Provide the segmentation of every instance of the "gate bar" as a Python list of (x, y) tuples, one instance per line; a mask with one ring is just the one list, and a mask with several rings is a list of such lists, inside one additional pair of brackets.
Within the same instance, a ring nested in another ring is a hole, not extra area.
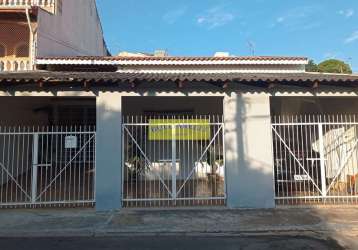
[(37, 184), (38, 166), (38, 147), (39, 135), (36, 133), (34, 133), (33, 136), (33, 152), (32, 171), (32, 177), (31, 202), (34, 203), (36, 202), (37, 198)]
[(172, 125), (172, 141), (171, 139), (172, 147), (172, 183), (172, 199), (175, 200), (177, 195), (176, 194), (176, 137), (176, 126), (174, 125)]
[(319, 123), (318, 127), (319, 139), (319, 143), (320, 161), (321, 179), (321, 184), (322, 196), (325, 197), (326, 197), (327, 193), (326, 174), (325, 165), (325, 158), (323, 136), (323, 124), (321, 123)]

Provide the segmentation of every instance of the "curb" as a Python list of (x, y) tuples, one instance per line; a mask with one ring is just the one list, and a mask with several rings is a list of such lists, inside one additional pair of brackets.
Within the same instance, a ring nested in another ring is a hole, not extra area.
[(224, 231), (174, 231), (170, 232), (166, 231), (149, 232), (147, 231), (124, 231), (102, 230), (98, 230), (88, 229), (84, 230), (52, 231), (51, 230), (31, 232), (27, 231), (14, 231), (0, 232), (0, 238), (62, 238), (85, 237), (133, 237), (137, 236), (150, 237), (182, 236), (187, 237), (203, 237), (207, 236), (214, 237), (221, 237), (266, 236), (281, 235), (293, 236), (304, 235), (313, 237), (314, 235), (321, 236), (345, 232), (356, 233), (358, 236), (358, 228), (345, 230), (339, 229), (336, 230), (332, 229), (303, 229), (293, 228), (289, 230), (285, 229), (255, 230)]

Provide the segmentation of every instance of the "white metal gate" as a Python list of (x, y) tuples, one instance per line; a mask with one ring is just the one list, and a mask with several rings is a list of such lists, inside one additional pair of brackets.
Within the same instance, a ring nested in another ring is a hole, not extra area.
[(25, 207), (54, 206), (91, 206), (95, 203), (94, 187), (95, 165), (95, 127), (45, 127), (39, 128), (17, 127), (2, 127), (0, 130), (0, 207)]
[(299, 205), (326, 204), (358, 204), (358, 117), (353, 115), (337, 115), (335, 116), (306, 116), (284, 117), (274, 117), (272, 125), (275, 167), (275, 191), (277, 204), (288, 205), (295, 204)]
[(124, 122), (122, 127), (123, 131), (123, 185), (122, 189), (123, 205), (129, 207), (178, 206), (209, 205), (224, 205), (226, 201), (224, 143), (224, 124), (221, 116), (168, 116), (162, 117), (132, 116), (123, 118)]

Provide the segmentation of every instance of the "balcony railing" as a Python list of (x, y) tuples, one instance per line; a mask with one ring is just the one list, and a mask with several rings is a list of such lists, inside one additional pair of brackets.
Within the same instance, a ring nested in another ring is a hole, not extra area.
[(39, 7), (45, 9), (45, 10), (53, 12), (55, 8), (56, 2), (58, 0), (0, 0), (0, 9), (3, 8), (22, 8), (35, 7)]
[(5, 58), (0, 58), (0, 72), (7, 72), (20, 71), (24, 71), (31, 70), (31, 64), (29, 58), (15, 58), (11, 59)]

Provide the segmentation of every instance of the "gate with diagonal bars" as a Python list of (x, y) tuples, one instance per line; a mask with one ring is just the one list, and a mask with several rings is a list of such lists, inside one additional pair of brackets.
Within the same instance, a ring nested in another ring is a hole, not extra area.
[(18, 127), (0, 127), (0, 207), (12, 208), (19, 207), (56, 207), (93, 206), (95, 201), (94, 183), (95, 171), (95, 128), (86, 126), (80, 127), (44, 127), (40, 128)]
[(276, 203), (279, 205), (319, 205), (323, 204), (330, 205), (335, 204), (339, 205), (346, 204), (358, 204), (358, 116), (353, 115), (309, 116), (308, 116), (273, 117), (272, 131), (273, 135), (274, 160), (275, 192)]
[(188, 206), (211, 206), (224, 205), (226, 201), (224, 144), (224, 125), (222, 116), (187, 116), (178, 115), (157, 117), (143, 116), (132, 116), (124, 117), (122, 126), (123, 134), (123, 180), (122, 192), (123, 206), (128, 207)]

